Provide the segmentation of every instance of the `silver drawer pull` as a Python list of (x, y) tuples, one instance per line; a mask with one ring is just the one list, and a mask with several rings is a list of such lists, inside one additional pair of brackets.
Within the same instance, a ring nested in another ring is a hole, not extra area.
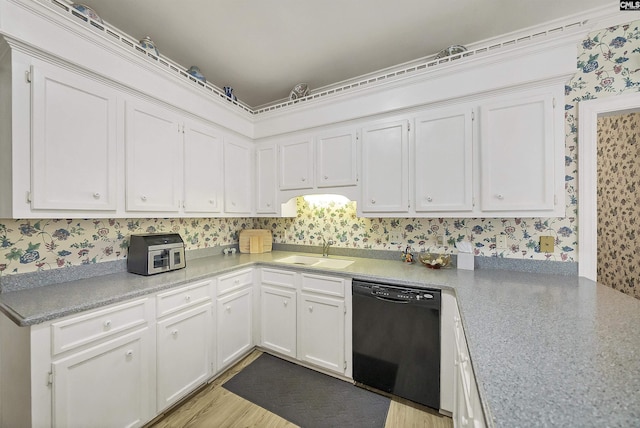
[(100, 199), (101, 196), (99, 192), (95, 192), (93, 195), (94, 198), (96, 199)]
[(175, 337), (176, 335), (177, 337), (178, 331), (177, 329), (176, 329), (172, 331), (171, 330), (171, 335)]
[(111, 326), (111, 320), (105, 320), (103, 324), (103, 325), (105, 329), (109, 329)]

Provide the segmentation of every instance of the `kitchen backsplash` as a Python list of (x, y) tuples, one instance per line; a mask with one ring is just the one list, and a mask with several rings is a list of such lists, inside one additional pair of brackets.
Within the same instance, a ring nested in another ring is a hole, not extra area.
[(212, 247), (237, 243), (239, 230), (253, 227), (253, 218), (205, 218), (191, 219), (182, 219), (120, 219), (68, 220), (53, 219), (45, 220), (0, 220), (0, 275), (21, 273), (123, 259), (127, 256), (128, 236), (133, 233), (173, 232), (180, 233), (188, 250)]
[[(640, 20), (592, 32), (578, 47), (577, 73), (565, 87), (566, 185), (566, 218), (496, 219), (366, 219), (357, 217), (354, 202), (341, 207), (312, 208), (299, 198), (297, 218), (239, 219), (151, 219), (69, 220), (0, 220), (0, 274), (11, 274), (120, 259), (126, 256), (127, 234), (154, 231), (173, 231), (182, 234), (187, 250), (236, 243), (238, 231), (246, 227), (263, 227), (272, 229), (275, 243), (318, 245), (324, 237), (335, 240), (339, 247), (378, 249), (400, 249), (409, 244), (416, 250), (434, 248), (437, 235), (445, 232), (449, 240), (471, 238), (477, 255), (544, 260), (577, 261), (577, 101), (616, 95), (640, 89), (640, 75), (635, 74), (640, 67)], [(555, 236), (555, 253), (549, 254), (536, 252), (539, 235)], [(507, 234), (508, 249), (495, 250), (495, 234)], [(401, 234), (401, 244), (393, 246), (388, 239), (391, 232)]]

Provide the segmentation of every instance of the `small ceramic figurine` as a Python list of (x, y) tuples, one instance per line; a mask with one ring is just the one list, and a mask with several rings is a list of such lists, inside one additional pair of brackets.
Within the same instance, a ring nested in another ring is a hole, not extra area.
[(223, 88), (226, 95), (226, 96), (232, 100), (237, 101), (237, 97), (233, 94), (233, 88), (229, 86), (226, 86)]
[(414, 263), (414, 258), (412, 252), (411, 254), (411, 250), (410, 246), (407, 246), (405, 250), (401, 254), (401, 258), (403, 262), (408, 263)]

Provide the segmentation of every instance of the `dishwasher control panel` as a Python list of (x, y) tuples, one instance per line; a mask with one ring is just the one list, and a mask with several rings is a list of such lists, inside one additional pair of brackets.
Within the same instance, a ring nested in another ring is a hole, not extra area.
[(423, 300), (433, 299), (434, 295), (428, 291), (424, 291), (413, 289), (392, 288), (380, 286), (373, 286), (371, 289), (371, 294), (375, 296), (397, 300)]

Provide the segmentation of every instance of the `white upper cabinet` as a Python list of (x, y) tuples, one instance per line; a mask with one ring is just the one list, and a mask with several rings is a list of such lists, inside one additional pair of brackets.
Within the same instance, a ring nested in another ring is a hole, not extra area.
[(313, 160), (313, 138), (306, 136), (301, 136), (290, 141), (284, 142), (279, 145), (279, 157), (280, 175), (279, 186), (281, 190), (310, 189), (314, 187), (313, 178), (314, 163)]
[(256, 198), (257, 202), (256, 211), (257, 214), (277, 214), (276, 203), (277, 179), (277, 154), (275, 145), (270, 145), (258, 146), (256, 150)]
[(362, 131), (362, 170), (363, 174), (361, 211), (366, 213), (403, 212), (408, 212), (408, 182), (409, 178), (408, 163), (408, 120), (403, 120), (387, 123), (382, 123), (365, 127)]
[(346, 186), (355, 186), (357, 182), (357, 132), (353, 129), (345, 129), (329, 132), (316, 137), (316, 161), (317, 169), (316, 184), (318, 188)]
[(130, 99), (126, 101), (125, 135), (126, 157), (126, 211), (143, 211), (178, 212), (180, 207), (182, 160), (182, 134), (179, 116), (173, 112), (146, 101)]
[(414, 156), (413, 156), (415, 176), (415, 211), (422, 212), (470, 211), (473, 207), (472, 182), (472, 145), (473, 113), (471, 108), (463, 108), (455, 110), (437, 111), (415, 118)]
[(218, 131), (192, 121), (187, 121), (184, 128), (184, 211), (196, 213), (221, 213), (223, 202), (223, 137)]
[(117, 107), (115, 90), (81, 75), (34, 60), (31, 69), (32, 97), (32, 149), (31, 164), (32, 178), (31, 207), (35, 210), (103, 210), (113, 211), (117, 208), (116, 111)]
[(224, 178), (225, 200), (224, 209), (226, 213), (241, 214), (252, 214), (253, 189), (254, 183), (253, 176), (253, 144), (236, 137), (225, 137), (224, 152)]
[(480, 181), (481, 189), (480, 198), (482, 212), (527, 212), (532, 213), (554, 211), (557, 187), (563, 181), (558, 176), (558, 160), (562, 161), (562, 152), (556, 149), (554, 134), (554, 104), (552, 95), (540, 94), (525, 96), (516, 94), (480, 105)]

